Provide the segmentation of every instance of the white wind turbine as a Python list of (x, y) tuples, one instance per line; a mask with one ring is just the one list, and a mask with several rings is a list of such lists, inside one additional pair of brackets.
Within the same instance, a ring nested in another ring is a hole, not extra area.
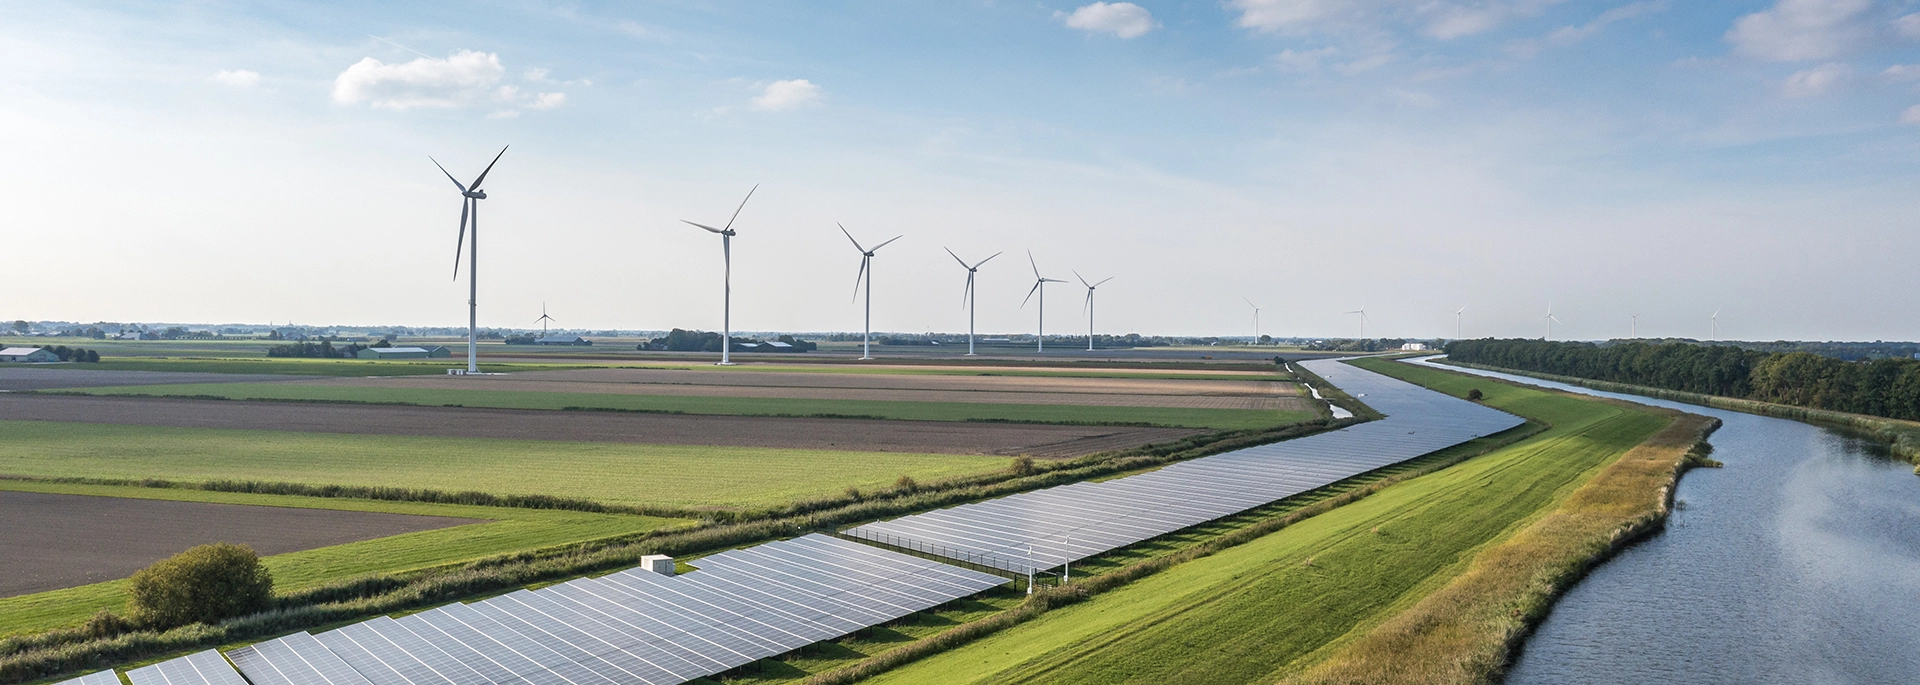
[(1551, 340), (1551, 328), (1554, 323), (1563, 323), (1553, 316), (1551, 302), (1549, 302), (1545, 316), (1541, 319), (1546, 322), (1546, 335), (1545, 340)]
[(1466, 307), (1465, 304), (1456, 311), (1456, 322), (1457, 326), (1456, 339), (1464, 339), (1463, 330), (1463, 314)]
[(542, 304), (542, 315), (535, 321), (543, 324), (543, 337), (547, 337), (548, 327), (548, 322), (557, 322), (547, 315), (546, 306), (544, 302)]
[(1030, 265), (1036, 278), (1035, 284), (1021, 305), (1023, 309), (1026, 303), (1031, 300), (1036, 292), (1040, 295), (1038, 307), (1038, 326), (1039, 334), (1037, 340), (1037, 352), (1044, 352), (1044, 285), (1049, 282), (1066, 282), (1062, 280), (1047, 278), (1041, 275), (1037, 268), (1037, 264), (1029, 250)]
[(1095, 283), (1088, 283), (1084, 277), (1073, 271), (1077, 278), (1087, 289), (1087, 296), (1083, 310), (1088, 320), (1088, 351), (1094, 351), (1094, 312), (1093, 308), (1095, 291), (1098, 286), (1115, 278), (1109, 277)]
[(963, 297), (963, 305), (967, 308), (969, 317), (968, 350), (965, 356), (975, 356), (974, 345), (974, 313), (976, 298), (974, 289), (976, 272), (979, 267), (1002, 253), (996, 253), (971, 265), (962, 260), (948, 248), (943, 248), (961, 264), (967, 271), (967, 275)]
[(871, 261), (878, 249), (904, 236), (897, 236), (881, 243), (870, 250), (861, 246), (842, 225), (837, 224), (862, 255), (860, 271), (856, 278), (854, 297), (858, 299), (861, 293), (861, 281), (864, 280), (866, 285), (865, 326), (863, 333), (863, 353), (862, 360), (870, 360), (871, 302), (871, 287), (873, 278), (871, 272)]
[(731, 341), (730, 330), (730, 239), (737, 234), (731, 227), (746, 203), (757, 189), (757, 183), (742, 201), (724, 228), (716, 228), (685, 220), (683, 222), (719, 235), (723, 238), (723, 260), (724, 264), (723, 287), (723, 334), (722, 359), (718, 365), (731, 365), (730, 356)]
[[(463, 185), (432, 158), (429, 158), (459, 189), (463, 197), (463, 204), (453, 277), (457, 281), (460, 253), (464, 249), (469, 257), (469, 271), (470, 281), (469, 308), (468, 373), (477, 374), (477, 201), (488, 198), (481, 185), (493, 166), (508, 148), (504, 147), (496, 157), (470, 185)], [(470, 224), (474, 237), (472, 248), (465, 247), (465, 238)]]
[(1343, 314), (1358, 314), (1360, 318), (1360, 335), (1359, 339), (1365, 339), (1365, 326), (1368, 319), (1364, 305), (1360, 309), (1346, 312)]
[(1717, 338), (1717, 317), (1721, 310), (1717, 309), (1709, 318), (1710, 324), (1710, 334), (1708, 340), (1713, 340)]
[(1255, 335), (1253, 339), (1253, 345), (1257, 346), (1259, 344), (1260, 332), (1260, 312), (1262, 307), (1252, 302), (1250, 299), (1243, 296), (1243, 300), (1253, 309), (1253, 319), (1255, 331)]
[(1639, 315), (1636, 313), (1634, 314), (1630, 314), (1632, 321), (1632, 339), (1638, 339), (1637, 330), (1637, 320)]

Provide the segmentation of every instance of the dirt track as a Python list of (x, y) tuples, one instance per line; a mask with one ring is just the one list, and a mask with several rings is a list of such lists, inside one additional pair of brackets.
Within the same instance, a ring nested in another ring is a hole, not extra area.
[(365, 512), (236, 505), (6, 491), (0, 494), (0, 570), (0, 598), (123, 578), (147, 565), (195, 545), (222, 541), (250, 545), (263, 556), (477, 522), (477, 520)]
[(318, 377), (265, 374), (233, 374), (139, 371), (105, 371), (91, 370), (63, 364), (63, 365), (34, 367), (15, 365), (0, 365), (0, 390), (28, 390), (170, 384), (291, 381), (311, 379)]
[(1172, 440), (1205, 432), (1187, 429), (949, 422), (686, 415), (207, 400), (0, 394), (0, 418), (92, 423), (387, 435), (791, 448), (951, 454), (1029, 454), (1039, 457), (1067, 457), (1115, 448)]
[(382, 378), (343, 378), (302, 381), (302, 385), (397, 388), (478, 389), (502, 391), (851, 400), (1275, 410), (1312, 411), (1312, 403), (1300, 395), (1299, 386), (1283, 382), (1144, 379), (850, 374), (652, 369), (628, 368), (522, 372), (496, 376), (472, 377), (425, 376)]

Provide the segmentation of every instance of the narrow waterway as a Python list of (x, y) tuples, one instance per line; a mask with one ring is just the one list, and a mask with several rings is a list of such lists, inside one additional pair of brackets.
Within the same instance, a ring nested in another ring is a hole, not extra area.
[(1719, 417), (1725, 425), (1710, 439), (1724, 468), (1691, 470), (1676, 489), (1677, 506), (1666, 532), (1630, 548), (1598, 568), (1562, 598), (1527, 644), (1506, 682), (1519, 684), (1618, 683), (1920, 683), (1920, 477), (1877, 445), (1809, 424), (1629, 395), (1607, 393), (1535, 379), (1453, 367), (1444, 368)]

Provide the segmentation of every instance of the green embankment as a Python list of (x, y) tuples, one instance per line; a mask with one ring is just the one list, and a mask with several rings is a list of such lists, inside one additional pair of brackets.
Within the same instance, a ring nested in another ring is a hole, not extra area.
[[(444, 359), (403, 361), (370, 361), (349, 359), (247, 358), (166, 358), (121, 357), (107, 358), (95, 363), (68, 365), (56, 368), (83, 371), (140, 371), (330, 376), (337, 377), (440, 375), (450, 368), (465, 368), (465, 361)], [(505, 364), (481, 363), (482, 372), (497, 373), (591, 367), (577, 364), (558, 365), (540, 364)]]
[[(265, 557), (264, 562), (273, 573), (278, 592), (294, 591), (373, 572), (398, 572), (464, 562), (498, 554), (652, 530), (681, 523), (676, 520), (642, 516), (436, 504), (286, 496), (118, 486), (105, 486), (0, 480), (0, 489), (120, 497), (378, 512), (480, 519), (487, 522), (405, 534)], [(34, 594), (0, 598), (0, 637), (78, 624), (102, 608), (122, 611), (124, 579)]]
[(1270, 427), (1317, 418), (1312, 412), (1298, 411), (929, 402), (707, 397), (516, 391), (353, 387), (283, 383), (214, 383), (81, 389), (68, 392), (84, 394), (392, 404), (553, 410), (576, 409), (715, 415), (864, 417), (897, 420), (958, 421), (992, 421), (1105, 425), (1148, 425), (1233, 430)]
[(1231, 683), (1270, 682), (1322, 658), (1355, 635), (1399, 612), (1461, 573), (1475, 553), (1534, 520), (1602, 468), (1670, 423), (1667, 417), (1606, 404), (1378, 360), (1361, 364), (1456, 395), (1481, 388), (1489, 404), (1552, 426), (1524, 441), (1433, 474), (1419, 477), (1243, 545), (1180, 565), (954, 650), (908, 665), (873, 680), (880, 683), (960, 683), (993, 682), (1098, 683), (1127, 682)]
[(785, 449), (362, 435), (0, 420), (0, 474), (46, 477), (191, 480), (225, 479), (551, 495), (623, 504), (747, 507), (765, 506), (839, 493), (850, 487), (873, 489), (889, 486), (903, 474), (924, 481), (1003, 468), (1008, 461), (1004, 457)]

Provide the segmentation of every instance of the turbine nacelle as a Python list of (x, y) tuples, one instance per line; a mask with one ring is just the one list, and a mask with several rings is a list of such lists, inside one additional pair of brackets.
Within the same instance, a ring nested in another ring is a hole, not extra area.
[(482, 190), (475, 190), (471, 191), (466, 191), (462, 193), (462, 196), (473, 199), (487, 199), (486, 193)]

